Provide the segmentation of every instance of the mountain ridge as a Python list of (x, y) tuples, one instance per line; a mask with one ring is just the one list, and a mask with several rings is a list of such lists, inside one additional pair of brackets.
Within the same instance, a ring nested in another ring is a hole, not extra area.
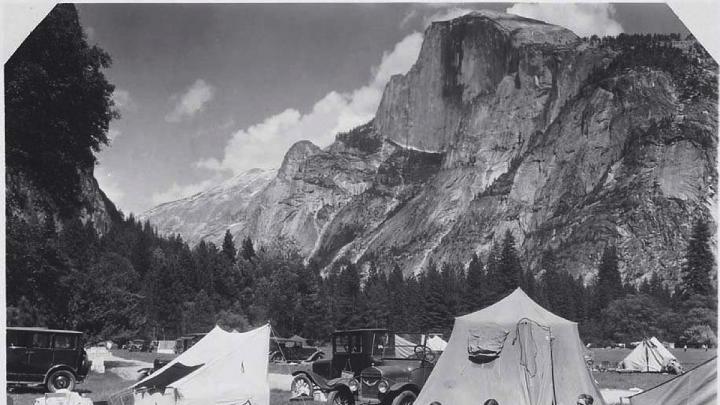
[[(398, 264), (406, 274), (419, 272), (431, 262), (469, 261), (474, 253), (486, 258), (495, 242), (508, 230), (514, 234), (526, 265), (537, 272), (542, 251), (555, 250), (560, 266), (575, 275), (592, 276), (605, 245), (616, 244), (622, 256), (621, 269), (629, 281), (637, 282), (657, 272), (670, 282), (678, 281), (681, 254), (693, 220), (712, 220), (706, 201), (715, 202), (717, 126), (717, 82), (707, 78), (717, 73), (717, 64), (693, 46), (681, 53), (689, 65), (685, 78), (661, 59), (634, 62), (624, 69), (617, 68), (619, 58), (631, 59), (628, 49), (645, 49), (643, 43), (627, 44), (629, 36), (611, 40), (581, 39), (565, 28), (508, 14), (485, 11), (430, 24), (417, 61), (406, 75), (394, 75), (386, 86), (374, 120), (339, 136), (324, 150), (306, 141), (291, 146), (277, 175), (233, 211), (239, 225), (230, 230), (236, 238), (248, 236), (263, 246), (284, 239), (292, 242), (304, 257), (327, 270), (341, 259), (390, 269)], [(665, 44), (655, 52), (678, 64), (680, 55)], [(153, 215), (145, 216), (164, 233), (168, 228)], [(709, 86), (710, 95), (695, 90)]]

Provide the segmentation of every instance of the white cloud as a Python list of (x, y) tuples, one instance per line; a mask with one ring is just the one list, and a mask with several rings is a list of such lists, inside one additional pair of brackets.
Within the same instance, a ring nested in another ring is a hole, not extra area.
[(252, 168), (270, 168), (279, 167), (286, 152), (293, 143), (302, 140), (308, 140), (322, 147), (329, 145), (338, 132), (347, 131), (372, 119), (382, 96), (385, 85), (392, 75), (407, 72), (417, 59), (422, 41), (422, 34), (415, 32), (397, 43), (392, 51), (384, 53), (380, 64), (374, 68), (371, 81), (365, 86), (346, 93), (332, 91), (316, 102), (310, 112), (302, 114), (295, 109), (288, 109), (248, 128), (237, 131), (233, 134), (224, 151), (224, 156), (220, 159), (213, 158), (201, 160), (195, 163), (196, 167), (221, 171), (230, 171), (237, 174)]
[(202, 79), (197, 79), (182, 95), (171, 97), (171, 100), (178, 99), (172, 111), (166, 115), (165, 120), (168, 122), (178, 122), (185, 118), (191, 117), (196, 113), (202, 110), (207, 103), (213, 99), (215, 91), (214, 87), (206, 82)]
[(400, 23), (400, 28), (405, 28), (411, 20), (413, 20), (418, 14), (416, 9), (412, 9), (411, 11), (406, 14), (403, 18)]
[(128, 91), (118, 88), (113, 91), (112, 99), (114, 102), (115, 106), (120, 112), (133, 111), (137, 111), (137, 105), (134, 100), (130, 95)]
[(125, 193), (121, 188), (118, 183), (115, 179), (110, 172), (106, 171), (104, 167), (99, 166), (94, 169), (94, 177), (96, 178), (101, 189), (106, 195), (109, 199), (117, 205), (122, 199), (125, 195)]
[(590, 36), (594, 34), (599, 36), (610, 35), (617, 35), (623, 32), (621, 24), (615, 20), (615, 9), (612, 4), (596, 3), (569, 3), (557, 4), (545, 3), (541, 4), (533, 3), (517, 3), (507, 9), (508, 13), (536, 19), (568, 28), (580, 36)]
[(197, 193), (205, 190), (214, 185), (219, 181), (217, 178), (213, 178), (201, 182), (188, 185), (180, 185), (175, 181), (170, 188), (163, 192), (155, 193), (151, 196), (152, 203), (156, 205), (167, 202), (176, 200), (193, 195)]

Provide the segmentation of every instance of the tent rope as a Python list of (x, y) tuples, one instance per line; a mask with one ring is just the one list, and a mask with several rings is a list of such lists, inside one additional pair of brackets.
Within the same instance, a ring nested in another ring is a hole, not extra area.
[(277, 334), (275, 333), (274, 329), (270, 323), (271, 322), (268, 322), (268, 326), (270, 327), (271, 334), (271, 338), (275, 338), (274, 339), (277, 345), (279, 351), (282, 357), (283, 361), (287, 362), (287, 359), (277, 339)]

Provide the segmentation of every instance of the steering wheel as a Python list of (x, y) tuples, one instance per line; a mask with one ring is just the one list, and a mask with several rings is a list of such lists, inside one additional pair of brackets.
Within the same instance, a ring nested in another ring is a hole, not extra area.
[(418, 345), (414, 347), (414, 352), (418, 359), (420, 359), (431, 363), (434, 362), (435, 358), (435, 354), (433, 353), (431, 349), (424, 345)]

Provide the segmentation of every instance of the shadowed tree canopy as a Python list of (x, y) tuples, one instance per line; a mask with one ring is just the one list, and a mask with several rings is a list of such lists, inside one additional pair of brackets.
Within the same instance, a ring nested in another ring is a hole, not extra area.
[(89, 46), (80, 25), (77, 10), (73, 4), (61, 4), (56, 6), (30, 34), (11, 57), (5, 66), (6, 150), (6, 163), (9, 175), (21, 172), (43, 189), (48, 191), (60, 208), (76, 207), (80, 189), (79, 171), (92, 168), (96, 160), (93, 154), (108, 142), (107, 133), (110, 120), (118, 116), (113, 107), (112, 94), (115, 88), (107, 80), (102, 70), (111, 64), (110, 56), (97, 46)]

